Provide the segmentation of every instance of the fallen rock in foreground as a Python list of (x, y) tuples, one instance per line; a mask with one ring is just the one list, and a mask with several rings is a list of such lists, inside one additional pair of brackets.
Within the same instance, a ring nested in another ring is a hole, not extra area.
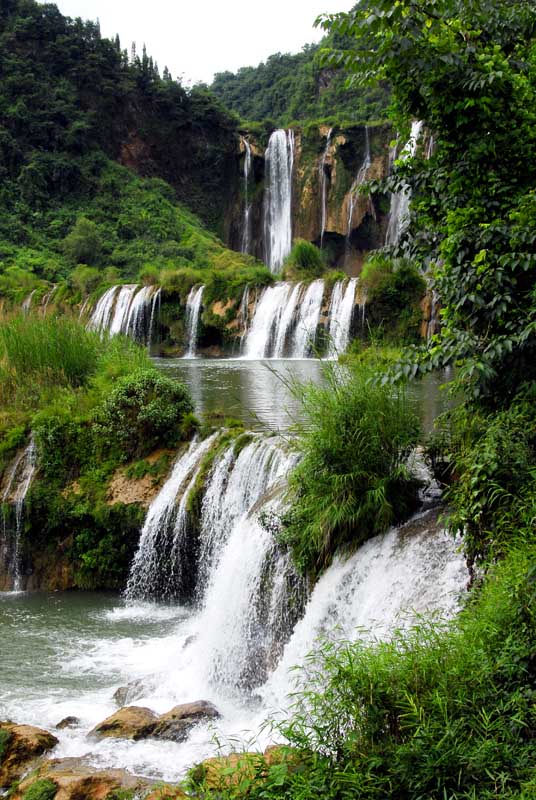
[(33, 762), (58, 744), (58, 739), (46, 730), (27, 725), (19, 725), (7, 722), (0, 722), (0, 788), (9, 787), (14, 781), (19, 780), (24, 773), (29, 769)]

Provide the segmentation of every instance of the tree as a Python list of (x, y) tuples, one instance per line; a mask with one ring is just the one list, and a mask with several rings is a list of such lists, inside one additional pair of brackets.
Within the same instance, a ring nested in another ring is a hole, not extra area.
[(72, 230), (65, 238), (63, 244), (64, 250), (67, 256), (73, 263), (94, 265), (99, 260), (102, 250), (102, 240), (99, 233), (97, 225), (84, 217), (80, 217)]
[(352, 48), (323, 53), (327, 64), (349, 70), (352, 83), (360, 85), (387, 79), (393, 90), (393, 120), (400, 131), (412, 119), (422, 119), (434, 140), (434, 155), (427, 161), (423, 154), (401, 165), (386, 187), (396, 190), (404, 179), (412, 188), (412, 223), (406, 235), (405, 248), (423, 265), (430, 265), (442, 304), (442, 331), (426, 351), (412, 352), (396, 376), (424, 371), (454, 362), (458, 364), (460, 379), (472, 396), (493, 406), (508, 401), (524, 382), (536, 379), (536, 302), (534, 277), (536, 265), (536, 125), (536, 60), (535, 53), (536, 9), (531, 1), (468, 0), (362, 0), (351, 12), (323, 17), (317, 22), (336, 36), (350, 37)]

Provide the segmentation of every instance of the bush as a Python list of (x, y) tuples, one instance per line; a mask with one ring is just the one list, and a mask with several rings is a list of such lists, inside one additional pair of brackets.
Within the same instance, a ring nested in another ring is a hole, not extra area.
[(300, 280), (321, 277), (325, 269), (325, 263), (321, 252), (316, 246), (309, 242), (301, 239), (297, 239), (294, 244), (291, 251), (284, 264), (284, 276), (286, 280), (291, 279)]
[(366, 293), (367, 303), (367, 320), (375, 337), (381, 330), (387, 339), (399, 345), (402, 341), (407, 343), (419, 340), (422, 315), (420, 303), (426, 292), (426, 283), (416, 266), (408, 259), (390, 259), (383, 256), (374, 256), (368, 260), (364, 266), (360, 279), (360, 288)]
[(174, 447), (181, 438), (181, 425), (186, 415), (193, 411), (193, 404), (185, 385), (161, 375), (153, 369), (144, 369), (120, 379), (97, 413), (97, 436), (101, 438), (104, 448), (113, 452), (122, 461), (144, 457), (157, 447)]
[(65, 237), (63, 244), (63, 248), (67, 257), (72, 263), (93, 265), (99, 261), (101, 255), (103, 244), (97, 225), (93, 222), (84, 217), (80, 217), (77, 221), (71, 232)]
[(290, 509), (283, 519), (282, 540), (290, 546), (297, 566), (303, 571), (315, 574), (327, 567), (338, 547), (354, 549), (367, 539), (383, 531), (392, 523), (402, 521), (415, 508), (418, 484), (407, 469), (406, 459), (418, 440), (419, 423), (402, 390), (378, 386), (370, 381), (370, 373), (366, 371), (343, 371), (335, 366), (327, 366), (325, 386), (310, 384), (293, 388), (302, 401), (303, 422), (297, 427), (297, 447), (302, 457), (298, 465), (291, 474), (289, 493)]

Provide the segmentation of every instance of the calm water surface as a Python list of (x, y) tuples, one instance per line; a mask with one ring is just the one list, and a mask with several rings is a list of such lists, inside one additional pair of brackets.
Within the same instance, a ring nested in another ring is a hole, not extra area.
[[(326, 363), (316, 359), (255, 361), (242, 359), (166, 359), (158, 358), (153, 361), (164, 373), (186, 383), (191, 392), (198, 414), (217, 414), (242, 420), (247, 428), (276, 431), (286, 429), (300, 417), (300, 405), (287, 384), (293, 380), (318, 383), (322, 382)], [(431, 430), (434, 418), (447, 407), (447, 393), (439, 387), (451, 378), (449, 371), (426, 376), (422, 381), (413, 383), (409, 390), (410, 397), (418, 405), (424, 429)]]

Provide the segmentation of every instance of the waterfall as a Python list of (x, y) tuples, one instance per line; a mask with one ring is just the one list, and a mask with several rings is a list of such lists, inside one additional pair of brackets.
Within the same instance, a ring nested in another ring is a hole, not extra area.
[(57, 288), (55, 284), (43, 298), (42, 301), (43, 312), (43, 316), (46, 316), (49, 303)]
[(279, 271), (292, 246), (292, 181), (294, 158), (294, 131), (276, 130), (271, 135), (265, 155), (266, 173), (266, 187), (264, 201), (264, 221), (265, 259), (267, 264), (274, 274)]
[(149, 328), (147, 338), (147, 344), (150, 349), (153, 340), (153, 334), (155, 319), (155, 317), (158, 317), (160, 312), (161, 296), (161, 290), (162, 289), (158, 288), (153, 295), (151, 303), (151, 309), (149, 321)]
[(303, 287), (301, 283), (297, 283), (292, 290), (288, 298), (281, 314), (275, 337), (275, 341), (273, 353), (273, 358), (282, 358), (285, 354), (285, 346), (291, 326), (296, 323), (297, 315), (299, 312), (299, 305)]
[(168, 599), (185, 596), (191, 588), (191, 576), (187, 576), (185, 567), (191, 566), (187, 537), (187, 504), (189, 492), (195, 481), (202, 460), (216, 438), (216, 434), (201, 442), (194, 439), (184, 454), (178, 457), (170, 476), (149, 508), (141, 533), (138, 548), (131, 567), (125, 594), (128, 599), (141, 598), (162, 597)]
[(328, 315), (328, 357), (335, 358), (346, 350), (349, 342), (355, 303), (356, 288), (358, 280), (354, 278), (349, 280), (344, 289), (344, 281), (338, 281), (333, 288)]
[(250, 328), (245, 341), (245, 357), (251, 359), (262, 359), (270, 356), (272, 343), (278, 338), (279, 325), (291, 290), (291, 284), (283, 282), (264, 288), (257, 304)]
[(24, 300), (22, 304), (22, 309), (25, 314), (29, 313), (31, 306), (33, 297), (36, 291), (35, 288)]
[(249, 199), (249, 184), (252, 162), (251, 147), (248, 140), (244, 137), (240, 137), (245, 150), (243, 178), (244, 176), (244, 214), (243, 229), (241, 243), (241, 253), (248, 254), (250, 250), (251, 229), (251, 205)]
[(326, 171), (325, 167), (330, 145), (333, 128), (330, 128), (327, 134), (325, 147), (320, 164), (320, 170), (321, 202), (321, 227), (320, 246), (322, 249), (327, 217), (327, 196), (328, 184)]
[[(385, 246), (392, 246), (397, 245), (402, 235), (406, 229), (409, 223), (409, 212), (411, 197), (410, 188), (405, 184), (399, 191), (391, 194), (391, 202), (388, 227), (386, 233)], [(423, 121), (413, 121), (411, 128), (411, 133), (410, 138), (401, 153), (400, 159), (404, 161), (415, 156), (419, 139), (422, 131), (423, 125)]]
[(186, 329), (188, 341), (187, 351), (184, 358), (196, 358), (196, 350), (198, 338), (198, 333), (199, 319), (202, 305), (202, 301), (204, 286), (201, 286), (196, 289), (195, 287), (191, 289), (187, 299), (186, 312)]
[[(153, 323), (156, 305), (160, 297), (160, 290), (153, 286), (141, 286), (134, 284), (128, 284), (109, 288), (98, 301), (87, 324), (88, 329), (109, 333), (111, 335), (121, 334), (126, 335), (141, 343), (150, 345), (151, 341)], [(80, 318), (87, 307), (85, 302), (80, 313)]]
[(350, 191), (350, 195), (348, 207), (347, 232), (346, 237), (346, 249), (349, 250), (355, 204), (358, 197), (358, 191), (360, 186), (362, 186), (366, 179), (368, 171), (372, 164), (370, 148), (370, 139), (368, 127), (365, 125), (365, 152), (363, 161), (353, 182)]
[(3, 559), (12, 582), (12, 590), (16, 592), (21, 591), (22, 585), (22, 580), (20, 568), (20, 542), (23, 529), (25, 501), (29, 489), (36, 469), (36, 448), (33, 435), (28, 445), (17, 457), (8, 473), (6, 487), (2, 496), (2, 504), (10, 503), (14, 506), (15, 522), (12, 541), (10, 541), (8, 517), (4, 508), (3, 511), (3, 542), (2, 551)]
[(313, 353), (324, 293), (324, 281), (320, 280), (314, 280), (307, 288), (300, 304), (299, 317), (293, 336), (292, 349), (292, 357), (297, 358), (306, 358)]

